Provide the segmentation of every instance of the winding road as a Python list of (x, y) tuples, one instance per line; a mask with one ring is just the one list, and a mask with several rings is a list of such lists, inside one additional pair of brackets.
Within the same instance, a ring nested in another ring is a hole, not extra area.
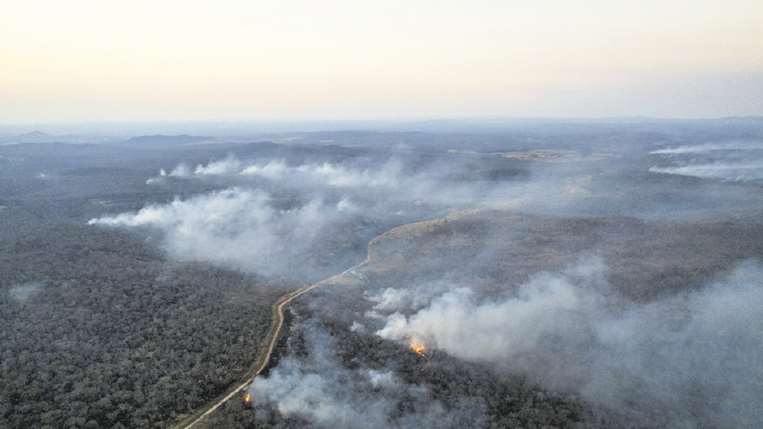
[(260, 354), (252, 369), (245, 374), (242, 382), (231, 387), (218, 397), (206, 405), (200, 408), (173, 426), (177, 429), (186, 429), (191, 428), (218, 409), (226, 402), (245, 389), (253, 382), (255, 377), (261, 373), (267, 366), (280, 336), (284, 321), (284, 308), (293, 300), (317, 287), (330, 283), (346, 275), (351, 274), (368, 262), (368, 258), (362, 262), (338, 274), (290, 292), (279, 298), (273, 306), (273, 323), (267, 337), (267, 347), (264, 353)]

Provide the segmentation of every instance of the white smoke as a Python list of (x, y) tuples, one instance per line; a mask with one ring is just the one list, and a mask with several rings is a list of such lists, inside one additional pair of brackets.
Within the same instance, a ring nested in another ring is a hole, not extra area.
[(367, 332), (367, 328), (362, 324), (356, 321), (354, 321), (350, 327), (350, 331), (353, 332), (361, 333), (365, 333)]
[(41, 282), (28, 282), (30, 283), (19, 284), (12, 287), (8, 290), (8, 293), (11, 298), (17, 302), (24, 303), (43, 290), (45, 286), (45, 284)]
[(197, 165), (193, 171), (184, 164), (180, 164), (171, 172), (169, 176), (180, 177), (228, 176), (260, 177), (273, 181), (281, 181), (293, 184), (320, 184), (327, 187), (344, 188), (372, 187), (397, 187), (404, 179), (401, 163), (392, 161), (388, 162), (375, 169), (359, 168), (329, 162), (319, 163), (308, 163), (297, 165), (290, 165), (284, 160), (272, 160), (247, 164), (230, 155), (224, 159)]
[[(389, 316), (386, 326), (376, 333), (384, 338), (397, 340), (412, 337), (427, 339), (434, 346), (465, 360), (497, 363), (516, 360), (536, 350), (538, 346), (549, 334), (558, 335), (570, 334), (570, 330), (579, 329), (580, 325), (569, 323), (581, 312), (590, 312), (601, 307), (600, 296), (587, 288), (601, 285), (604, 267), (600, 260), (595, 259), (568, 271), (565, 275), (540, 274), (518, 290), (517, 294), (497, 301), (481, 302), (470, 288), (458, 288), (444, 293), (432, 299), (429, 305), (409, 317), (397, 312)], [(584, 267), (586, 276), (579, 276)]]
[(417, 310), (430, 302), (434, 297), (438, 296), (452, 288), (452, 285), (446, 282), (429, 282), (419, 285), (412, 285), (407, 288), (387, 288), (375, 293), (366, 293), (365, 298), (370, 301), (375, 303), (373, 310), (383, 312)]
[(292, 181), (317, 183), (321, 183), (327, 186), (340, 188), (361, 187), (398, 187), (404, 178), (400, 164), (395, 162), (389, 162), (374, 170), (352, 168), (332, 163), (310, 164), (304, 164), (297, 166), (288, 166), (282, 161), (271, 161), (265, 164), (253, 164), (244, 169), (240, 174), (250, 176), (261, 176), (273, 180), (283, 180), (288, 179)]
[[(258, 377), (250, 388), (254, 398), (254, 406), (261, 414), (270, 406), (284, 416), (296, 416), (309, 422), (310, 426), (319, 428), (462, 427), (465, 421), (478, 425), (483, 412), (480, 408), (446, 410), (440, 402), (433, 399), (425, 387), (404, 382), (387, 369), (346, 368), (337, 359), (333, 339), (327, 332), (308, 323), (305, 338), (309, 356), (301, 360), (293, 357), (284, 358), (266, 377)], [(401, 412), (399, 401), (405, 401), (407, 411)]]
[(699, 291), (649, 304), (628, 306), (625, 311), (606, 286), (603, 266), (595, 261), (561, 274), (539, 274), (514, 294), (495, 300), (481, 300), (470, 289), (458, 288), (440, 295), (427, 306), (407, 317), (400, 313), (389, 314), (385, 326), (376, 333), (382, 337), (397, 340), (413, 337), (427, 340), (431, 346), (468, 361), (490, 363), (509, 371), (529, 375), (549, 387), (576, 390), (589, 400), (643, 414), (650, 411), (669, 416), (670, 424), (709, 422), (718, 427), (758, 427), (763, 421), (763, 408), (759, 405), (763, 394), (763, 366), (760, 359), (763, 355), (763, 267), (755, 263), (743, 264), (728, 276)]
[(510, 189), (503, 185), (457, 181), (445, 181), (446, 175), (455, 173), (453, 169), (447, 166), (435, 167), (413, 173), (404, 171), (403, 163), (397, 160), (390, 160), (373, 167), (360, 167), (355, 165), (329, 162), (292, 165), (281, 159), (253, 162), (241, 161), (231, 155), (223, 159), (198, 165), (193, 169), (182, 163), (169, 173), (170, 177), (203, 179), (207, 177), (227, 178), (231, 181), (240, 184), (242, 179), (259, 177), (290, 189), (301, 191), (310, 190), (322, 192), (336, 190), (374, 195), (376, 204), (389, 200), (398, 201), (415, 201), (421, 203), (459, 205), (473, 204), (480, 201), (502, 200), (520, 198), (535, 193), (540, 189), (548, 190), (549, 186), (545, 184), (539, 187), (535, 184), (526, 189)]
[(185, 200), (177, 199), (167, 204), (145, 206), (139, 211), (92, 219), (87, 223), (94, 225), (134, 227), (146, 227), (160, 230), (164, 235), (164, 245), (170, 255), (180, 260), (211, 262), (225, 266), (268, 274), (280, 273), (291, 263), (297, 263), (292, 258), (307, 250), (324, 227), (348, 215), (352, 208), (352, 202), (343, 200), (336, 204), (329, 204), (320, 199), (312, 200), (304, 204), (284, 209), (276, 207), (270, 195), (258, 190), (247, 190), (235, 187), (202, 195)]
[(198, 164), (193, 170), (183, 163), (177, 166), (170, 172), (168, 176), (185, 178), (209, 176), (229, 176), (260, 177), (274, 181), (282, 181), (294, 184), (320, 184), (324, 186), (340, 188), (365, 187), (398, 187), (405, 177), (402, 173), (402, 165), (398, 162), (390, 161), (375, 169), (363, 169), (329, 162), (319, 163), (309, 163), (297, 165), (290, 165), (284, 160), (271, 160), (246, 164), (232, 155), (228, 155), (225, 159), (211, 161), (207, 164)]
[(207, 165), (199, 164), (194, 170), (193, 174), (197, 176), (229, 175), (236, 174), (240, 171), (241, 167), (240, 161), (232, 155), (230, 155), (221, 160), (209, 162)]
[[(424, 168), (411, 172), (396, 160), (384, 162), (374, 167), (359, 167), (363, 164), (308, 163), (291, 165), (281, 159), (254, 163), (241, 161), (230, 154), (225, 158), (198, 165), (193, 169), (182, 163), (168, 173), (163, 169), (146, 183), (151, 184), (178, 179), (208, 180), (210, 185), (229, 184), (231, 188), (161, 205), (150, 205), (138, 211), (92, 219), (89, 224), (96, 225), (155, 228), (163, 233), (163, 245), (171, 256), (181, 260), (210, 262), (215, 264), (263, 274), (288, 274), (296, 267), (302, 275), (311, 267), (304, 262), (310, 259), (322, 267), (312, 274), (323, 274), (330, 255), (311, 251), (328, 242), (341, 245), (343, 254), (330, 256), (333, 263), (339, 266), (344, 258), (366, 245), (342, 238), (338, 232), (350, 232), (355, 237), (366, 237), (373, 228), (375, 233), (393, 223), (415, 220), (454, 208), (497, 205), (504, 207), (543, 201), (546, 206), (550, 200), (556, 209), (581, 196), (579, 192), (559, 189), (556, 178), (518, 183), (484, 180), (460, 179), (469, 172), (445, 168)], [(270, 195), (280, 195), (281, 201), (275, 202)], [(285, 198), (289, 208), (283, 209)], [(265, 192), (260, 189), (270, 189), (272, 193)]]
[(671, 160), (672, 165), (666, 166), (653, 166), (648, 170), (654, 173), (686, 176), (710, 179), (719, 179), (724, 181), (743, 182), (755, 181), (763, 179), (763, 142), (730, 142), (726, 143), (713, 143), (685, 146), (656, 150), (649, 153), (664, 156)]
[(702, 178), (722, 179), (729, 181), (736, 181), (743, 182), (763, 179), (763, 161), (751, 163), (729, 163), (725, 164), (721, 163), (690, 165), (675, 167), (650, 167), (649, 171), (654, 173), (687, 176)]
[(229, 155), (222, 159), (210, 162), (206, 164), (198, 164), (193, 169), (185, 163), (180, 163), (173, 169), (168, 174), (164, 168), (160, 169), (158, 177), (160, 178), (168, 176), (178, 178), (184, 178), (210, 176), (223, 176), (237, 174), (241, 168), (241, 163), (234, 155)]
[(253, 164), (248, 166), (241, 171), (240, 174), (246, 176), (260, 176), (272, 180), (280, 180), (286, 177), (291, 169), (283, 160), (272, 160), (263, 164)]
[(181, 164), (177, 165), (169, 174), (169, 176), (174, 177), (189, 177), (193, 174), (189, 166), (181, 162)]
[(725, 143), (709, 143), (697, 145), (687, 145), (670, 148), (665, 148), (657, 150), (651, 151), (650, 154), (667, 155), (699, 154), (720, 151), (735, 151), (758, 150), (763, 150), (763, 142), (729, 142)]

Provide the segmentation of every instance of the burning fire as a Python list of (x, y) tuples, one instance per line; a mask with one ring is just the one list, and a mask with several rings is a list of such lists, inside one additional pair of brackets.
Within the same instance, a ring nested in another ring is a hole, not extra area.
[(419, 356), (425, 356), (427, 352), (427, 348), (425, 344), (417, 339), (411, 338), (409, 344), (410, 350), (412, 351)]
[(242, 400), (243, 402), (244, 407), (249, 408), (252, 406), (253, 398), (251, 392), (247, 391), (243, 396)]

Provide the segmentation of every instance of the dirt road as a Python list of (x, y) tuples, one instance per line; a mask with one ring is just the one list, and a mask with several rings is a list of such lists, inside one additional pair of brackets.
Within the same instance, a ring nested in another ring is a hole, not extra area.
[(181, 429), (187, 429), (193, 427), (251, 384), (254, 378), (266, 368), (269, 362), (280, 335), (284, 321), (284, 308), (293, 300), (315, 288), (332, 282), (342, 277), (353, 274), (355, 270), (366, 264), (367, 260), (346, 270), (341, 273), (291, 292), (281, 297), (273, 306), (273, 323), (268, 334), (267, 347), (260, 355), (250, 371), (242, 378), (242, 382), (231, 387), (224, 393), (175, 425), (174, 428)]

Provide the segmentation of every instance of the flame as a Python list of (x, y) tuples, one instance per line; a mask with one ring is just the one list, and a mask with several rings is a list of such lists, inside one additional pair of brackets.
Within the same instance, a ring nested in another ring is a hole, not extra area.
[(422, 342), (416, 339), (412, 338), (409, 343), (410, 350), (412, 351), (419, 356), (425, 356), (427, 352), (427, 348), (425, 344)]
[(248, 408), (252, 406), (253, 398), (251, 392), (247, 391), (243, 396), (242, 400), (243, 402), (244, 407)]

